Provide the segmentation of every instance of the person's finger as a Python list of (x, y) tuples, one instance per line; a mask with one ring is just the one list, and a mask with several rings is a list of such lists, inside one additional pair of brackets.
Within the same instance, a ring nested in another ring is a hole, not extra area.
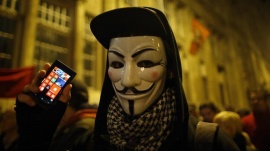
[(33, 80), (23, 88), (23, 92), (22, 93), (18, 95), (18, 100), (21, 102), (26, 104), (30, 106), (35, 106), (36, 104), (35, 100), (31, 97), (31, 93), (38, 93), (39, 91), (39, 87), (38, 89), (37, 82), (39, 78), (40, 80), (40, 77), (44, 77), (45, 73), (45, 70), (42, 70), (38, 72), (35, 76)]
[(26, 104), (30, 106), (35, 106), (36, 104), (35, 99), (34, 101), (30, 94), (31, 93), (37, 93), (39, 92), (39, 88), (38, 85), (41, 79), (45, 76), (46, 72), (50, 66), (49, 62), (44, 65), (44, 69), (39, 71), (38, 72), (35, 76), (34, 78), (30, 83), (25, 86), (22, 93), (18, 95), (18, 100), (21, 102)]
[(61, 102), (68, 103), (71, 97), (71, 91), (72, 85), (70, 84), (68, 84), (64, 89), (59, 99)]
[(40, 70), (31, 83), (32, 84), (39, 84), (40, 81), (43, 77), (44, 79), (45, 74), (46, 76), (46, 72), (50, 67), (51, 65), (48, 63), (47, 62), (44, 66), (43, 70)]
[(44, 78), (45, 72), (45, 70), (42, 70), (40, 71), (36, 74), (34, 78), (31, 82), (31, 83), (28, 84), (24, 87), (23, 92), (24, 93), (26, 94), (31, 92), (34, 93), (38, 93), (39, 91), (39, 89), (37, 83), (38, 85), (38, 81), (40, 81), (43, 76)]
[(46, 70), (47, 71), (50, 67), (51, 65), (48, 63), (47, 62), (44, 66), (44, 70)]

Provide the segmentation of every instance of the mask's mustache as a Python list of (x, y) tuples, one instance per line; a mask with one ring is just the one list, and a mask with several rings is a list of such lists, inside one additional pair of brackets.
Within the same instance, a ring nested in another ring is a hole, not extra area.
[(145, 93), (153, 88), (155, 84), (152, 84), (151, 87), (145, 90), (139, 91), (141, 90), (138, 90), (134, 87), (125, 87), (123, 88), (125, 89), (121, 90), (116, 89), (117, 92), (119, 93), (126, 94), (126, 92), (130, 89), (134, 94), (138, 94)]

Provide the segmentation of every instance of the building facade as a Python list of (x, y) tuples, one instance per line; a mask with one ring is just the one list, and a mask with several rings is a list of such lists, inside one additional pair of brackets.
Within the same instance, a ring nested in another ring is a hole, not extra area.
[[(225, 5), (217, 5), (209, 10), (204, 2), (184, 0), (157, 0), (153, 1), (137, 0), (2, 0), (0, 4), (0, 68), (14, 68), (25, 67), (34, 65), (37, 70), (41, 69), (46, 62), (52, 62), (57, 58), (75, 70), (79, 78), (86, 82), (89, 87), (91, 103), (98, 103), (99, 95), (102, 86), (104, 71), (106, 54), (102, 47), (95, 39), (90, 30), (89, 25), (92, 18), (102, 12), (116, 8), (134, 6), (146, 6), (158, 8), (164, 12), (168, 18), (176, 37), (179, 48), (179, 54), (182, 60), (183, 78), (183, 83), (187, 98), (189, 102), (198, 105), (204, 102), (213, 101), (221, 108), (228, 106), (233, 106), (237, 109), (244, 107), (248, 107), (248, 103), (246, 95), (247, 90), (253, 87), (268, 87), (269, 79), (269, 69), (267, 69), (267, 63), (256, 50), (256, 44), (243, 39), (243, 35), (250, 34), (245, 32), (250, 30), (248, 26), (238, 31), (237, 25), (231, 25), (226, 22), (232, 20), (227, 16), (231, 10), (229, 9), (231, 4), (226, 4), (227, 9), (221, 15), (214, 12)], [(13, 101), (5, 101), (8, 98), (0, 98), (0, 105), (6, 108), (14, 104)], [(9, 98), (11, 100), (15, 98)]]

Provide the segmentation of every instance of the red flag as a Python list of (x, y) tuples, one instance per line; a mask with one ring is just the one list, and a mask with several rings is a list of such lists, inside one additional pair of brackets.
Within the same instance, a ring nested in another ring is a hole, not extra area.
[(0, 69), (0, 97), (10, 98), (15, 97), (20, 93), (21, 93), (25, 85), (26, 85), (29, 83), (30, 83), (34, 76), (35, 67), (33, 66), (29, 67), (19, 68), (6, 69), (8, 68), (2, 69), (4, 68)]
[(196, 19), (193, 19), (192, 24), (193, 31), (195, 35), (195, 37), (197, 33), (201, 38), (203, 40), (207, 38), (210, 34), (210, 33), (207, 28)]
[(190, 46), (190, 53), (192, 54), (196, 54), (200, 48), (200, 47), (205, 39), (210, 35), (210, 33), (207, 28), (202, 25), (197, 19), (193, 19), (192, 24), (192, 30), (194, 34), (194, 38), (193, 39)]

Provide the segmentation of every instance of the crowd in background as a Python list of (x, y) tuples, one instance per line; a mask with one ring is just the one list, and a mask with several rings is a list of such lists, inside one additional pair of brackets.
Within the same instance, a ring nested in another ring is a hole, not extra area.
[(269, 129), (270, 125), (270, 94), (268, 91), (261, 89), (256, 89), (249, 91), (248, 96), (250, 108), (243, 108), (235, 110), (233, 106), (227, 106), (221, 111), (213, 102), (209, 102), (200, 104), (197, 112), (196, 105), (192, 104), (189, 104), (190, 115), (191, 114), (200, 119), (201, 121), (208, 122), (218, 123), (220, 128), (226, 133), (233, 138), (236, 143), (241, 151), (270, 151), (270, 133)]
[[(197, 111), (197, 106), (193, 104), (189, 104), (190, 114), (201, 120), (201, 121), (218, 123), (220, 128), (231, 137), (236, 143), (241, 151), (270, 151), (270, 133), (269, 129), (270, 125), (270, 117), (269, 104), (270, 98), (268, 92), (263, 90), (254, 90), (249, 93), (249, 98), (250, 108), (244, 108), (236, 110), (232, 107), (225, 107), (221, 110), (212, 102), (204, 103), (200, 104)], [(83, 133), (92, 133), (93, 129), (96, 110), (88, 104), (88, 93), (85, 85), (75, 80), (72, 93), (74, 94), (70, 104), (70, 108), (68, 108), (56, 134), (54, 143), (56, 150), (60, 147), (64, 148), (63, 144), (72, 145), (77, 140), (77, 144), (81, 134), (83, 137)], [(18, 137), (16, 121), (16, 115), (13, 109), (11, 109), (1, 113), (0, 120), (0, 151), (16, 151), (16, 141)], [(69, 139), (69, 143), (63, 143), (63, 141), (67, 141)]]

